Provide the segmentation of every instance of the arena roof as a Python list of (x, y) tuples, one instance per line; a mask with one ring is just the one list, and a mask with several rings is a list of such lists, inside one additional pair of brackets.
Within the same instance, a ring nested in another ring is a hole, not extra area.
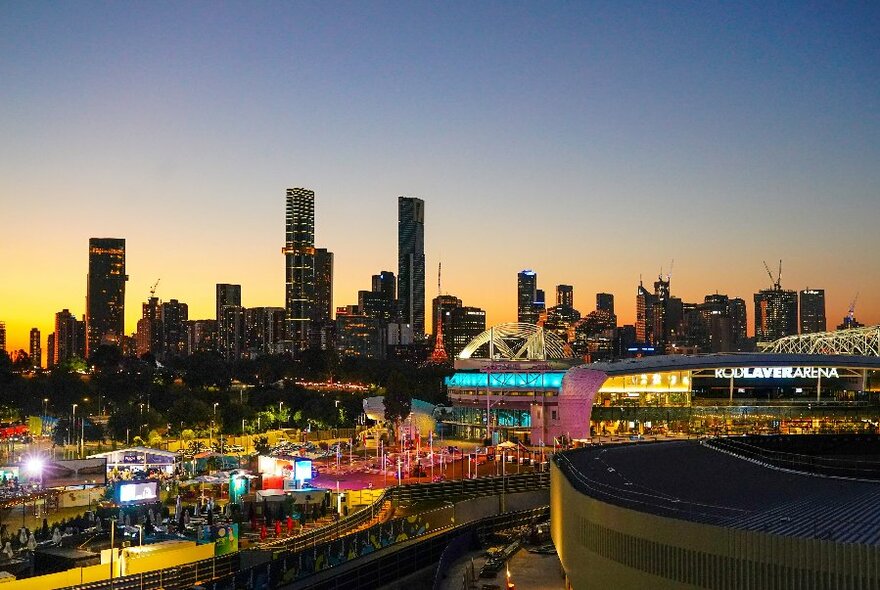
[(817, 538), (841, 542), (880, 545), (880, 483), (821, 477), (778, 470), (744, 460), (704, 447), (695, 440), (584, 448), (559, 454), (555, 460), (571, 484), (582, 493), (608, 503), (651, 514), (726, 527), (784, 535)]
[(584, 369), (598, 370), (610, 376), (681, 370), (692, 370), (737, 367), (776, 367), (780, 366), (831, 367), (858, 369), (880, 370), (880, 357), (840, 355), (755, 353), (717, 353), (715, 354), (680, 355), (662, 355), (588, 364), (577, 368)]

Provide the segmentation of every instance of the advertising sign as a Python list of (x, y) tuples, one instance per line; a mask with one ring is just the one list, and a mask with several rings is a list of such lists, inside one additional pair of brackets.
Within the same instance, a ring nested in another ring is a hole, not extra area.
[(295, 463), (294, 476), (294, 480), (301, 481), (309, 481), (312, 477), (312, 460), (297, 460)]

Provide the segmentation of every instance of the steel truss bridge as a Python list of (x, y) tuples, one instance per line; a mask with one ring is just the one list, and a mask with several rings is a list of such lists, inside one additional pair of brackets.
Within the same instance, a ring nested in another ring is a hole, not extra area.
[(801, 354), (849, 355), (880, 357), (880, 325), (866, 327), (799, 335), (788, 336), (769, 343), (759, 343), (762, 352), (768, 353)]

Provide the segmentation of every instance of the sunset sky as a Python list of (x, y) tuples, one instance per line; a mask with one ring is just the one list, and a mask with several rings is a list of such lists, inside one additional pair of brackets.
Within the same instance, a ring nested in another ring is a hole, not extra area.
[(241, 2), (0, 2), (0, 319), (7, 323), (7, 350), (26, 349), (31, 326), (49, 335), (57, 310), (84, 314), (89, 237), (124, 237), (127, 241), (126, 331), (132, 333), (151, 284), (161, 277), (157, 296), (189, 303), (190, 319), (213, 317), (215, 282), (241, 283), (244, 306), (284, 305), (284, 196), (286, 187), (309, 187), (316, 192), (316, 244), (336, 253), (334, 305), (351, 304), (379, 270), (396, 271), (397, 196), (410, 194), (426, 200), (427, 298), (436, 296), (436, 263), (443, 261), (443, 290), (487, 310), (489, 324), (516, 319), (516, 272), (531, 267), (551, 301), (556, 283), (574, 284), (576, 308), (593, 310), (596, 291), (614, 292), (620, 322), (633, 323), (639, 274), (649, 283), (674, 259), (672, 292), (690, 302), (716, 291), (746, 298), (751, 332), (753, 292), (771, 285), (762, 263), (784, 260), (783, 287), (826, 289), (828, 326), (837, 326), (858, 291), (857, 319), (880, 324), (880, 3), (546, 2)]

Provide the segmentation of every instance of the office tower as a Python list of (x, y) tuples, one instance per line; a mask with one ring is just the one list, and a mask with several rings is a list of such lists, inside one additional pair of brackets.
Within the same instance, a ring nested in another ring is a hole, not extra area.
[(654, 295), (644, 288), (641, 279), (637, 290), (636, 313), (636, 339), (638, 343), (654, 343), (654, 315), (655, 299)]
[(573, 286), (559, 284), (556, 288), (556, 305), (562, 305), (573, 308)]
[[(444, 342), (448, 344), (446, 350), (450, 358), (456, 357), (466, 347), (469, 342), (486, 330), (486, 313), (482, 308), (467, 306), (459, 306), (451, 309), (448, 325), (444, 322)], [(446, 338), (447, 327), (450, 333), (450, 337)]]
[(415, 338), (422, 339), (425, 335), (425, 264), (424, 241), (424, 201), (418, 198), (401, 196), (398, 200), (398, 299), (401, 321), (412, 325)]
[(747, 345), (747, 307), (745, 301), (741, 298), (731, 298), (728, 302), (729, 313), (730, 317), (732, 341), (733, 350), (742, 351), (746, 349)]
[(356, 356), (381, 359), (386, 357), (385, 352), (387, 341), (386, 323), (367, 316), (355, 305), (336, 308), (336, 349), (340, 356)]
[(546, 304), (545, 291), (541, 289), (536, 289), (535, 296), (534, 306), (534, 311), (538, 318), (538, 323), (543, 322), (546, 318)]
[(46, 355), (46, 366), (47, 370), (51, 370), (55, 365), (55, 332), (49, 334), (47, 338)]
[(610, 314), (614, 315), (614, 298), (613, 294), (607, 293), (596, 293), (596, 309), (605, 311)]
[(800, 327), (800, 333), (805, 334), (826, 331), (825, 294), (824, 289), (808, 289), (799, 291)]
[(286, 310), (280, 307), (257, 307), (244, 309), (244, 320), (246, 336), (246, 349), (249, 357), (253, 358), (260, 355), (275, 354), (278, 350), (278, 345), (283, 339)]
[(188, 319), (188, 304), (172, 299), (161, 304), (161, 322), (163, 334), (163, 357), (176, 357), (185, 355), (187, 347), (187, 330), (186, 326)]
[(158, 297), (150, 297), (147, 302), (142, 303), (142, 318), (138, 320), (137, 325), (136, 343), (137, 349), (137, 356), (140, 357), (146, 354), (150, 354), (157, 358), (161, 357), (163, 348), (163, 334), (161, 316), (161, 307)]
[(317, 322), (327, 322), (332, 319), (333, 287), (333, 271), (334, 255), (325, 248), (317, 248), (315, 251), (315, 297), (313, 311), (313, 320)]
[(0, 321), (0, 351), (6, 351), (6, 326), (4, 321)]
[(770, 342), (786, 336), (798, 334), (798, 303), (797, 292), (792, 290), (784, 290), (777, 284), (771, 289), (762, 290), (754, 295), (755, 311), (754, 323), (756, 341), (761, 342)]
[(35, 327), (30, 330), (29, 353), (31, 364), (34, 368), (42, 368), (42, 362), (41, 334), (38, 328)]
[(654, 326), (653, 331), (653, 344), (662, 352), (671, 339), (671, 332), (676, 328), (677, 324), (673, 318), (668, 318), (668, 307), (670, 296), (670, 280), (668, 276), (665, 281), (661, 274), (654, 283), (654, 292), (653, 315)]
[(83, 322), (78, 321), (74, 315), (70, 313), (67, 308), (55, 314), (55, 323), (53, 365), (57, 365), (75, 358), (82, 358), (85, 351), (85, 327)]
[(698, 305), (697, 309), (702, 316), (705, 326), (707, 339), (705, 352), (729, 352), (735, 349), (735, 345), (732, 326), (730, 301), (727, 295), (715, 293), (704, 297), (704, 303)]
[[(309, 347), (310, 327), (316, 303), (316, 255), (314, 235), (315, 231), (314, 201), (315, 195), (313, 191), (301, 188), (293, 188), (286, 191), (286, 239), (284, 248), (286, 275), (285, 307), (286, 311), (286, 339), (291, 341), (293, 350), (301, 351)], [(324, 258), (325, 267), (328, 259)], [(329, 298), (325, 291), (324, 297)], [(332, 269), (330, 279), (332, 283)]]
[(557, 305), (548, 309), (543, 324), (544, 332), (551, 332), (557, 335), (565, 342), (571, 342), (574, 334), (574, 326), (581, 318), (580, 312), (566, 305)]
[(240, 324), (243, 320), (243, 309), (241, 305), (241, 286), (236, 284), (216, 284), (216, 291), (216, 351), (224, 358), (228, 360), (235, 360), (240, 357), (241, 349), (240, 343), (243, 336), (243, 330)]
[(192, 320), (186, 322), (187, 330), (187, 347), (186, 354), (191, 355), (197, 353), (213, 352), (217, 350), (217, 324), (216, 320)]
[(89, 269), (87, 281), (87, 295), (85, 325), (87, 337), (85, 345), (85, 356), (90, 355), (101, 343), (118, 342), (118, 338), (124, 335), (124, 315), (125, 283), (128, 278), (125, 272), (125, 240), (114, 238), (90, 238), (89, 243)]
[(537, 275), (534, 271), (526, 269), (517, 274), (517, 322), (524, 323), (537, 324), (538, 318), (535, 307), (535, 303), (537, 294)]
[(391, 302), (392, 315), (393, 315), (396, 298), (396, 280), (393, 272), (383, 270), (378, 274), (372, 276), (372, 291), (378, 293), (382, 293), (385, 298), (386, 299)]

